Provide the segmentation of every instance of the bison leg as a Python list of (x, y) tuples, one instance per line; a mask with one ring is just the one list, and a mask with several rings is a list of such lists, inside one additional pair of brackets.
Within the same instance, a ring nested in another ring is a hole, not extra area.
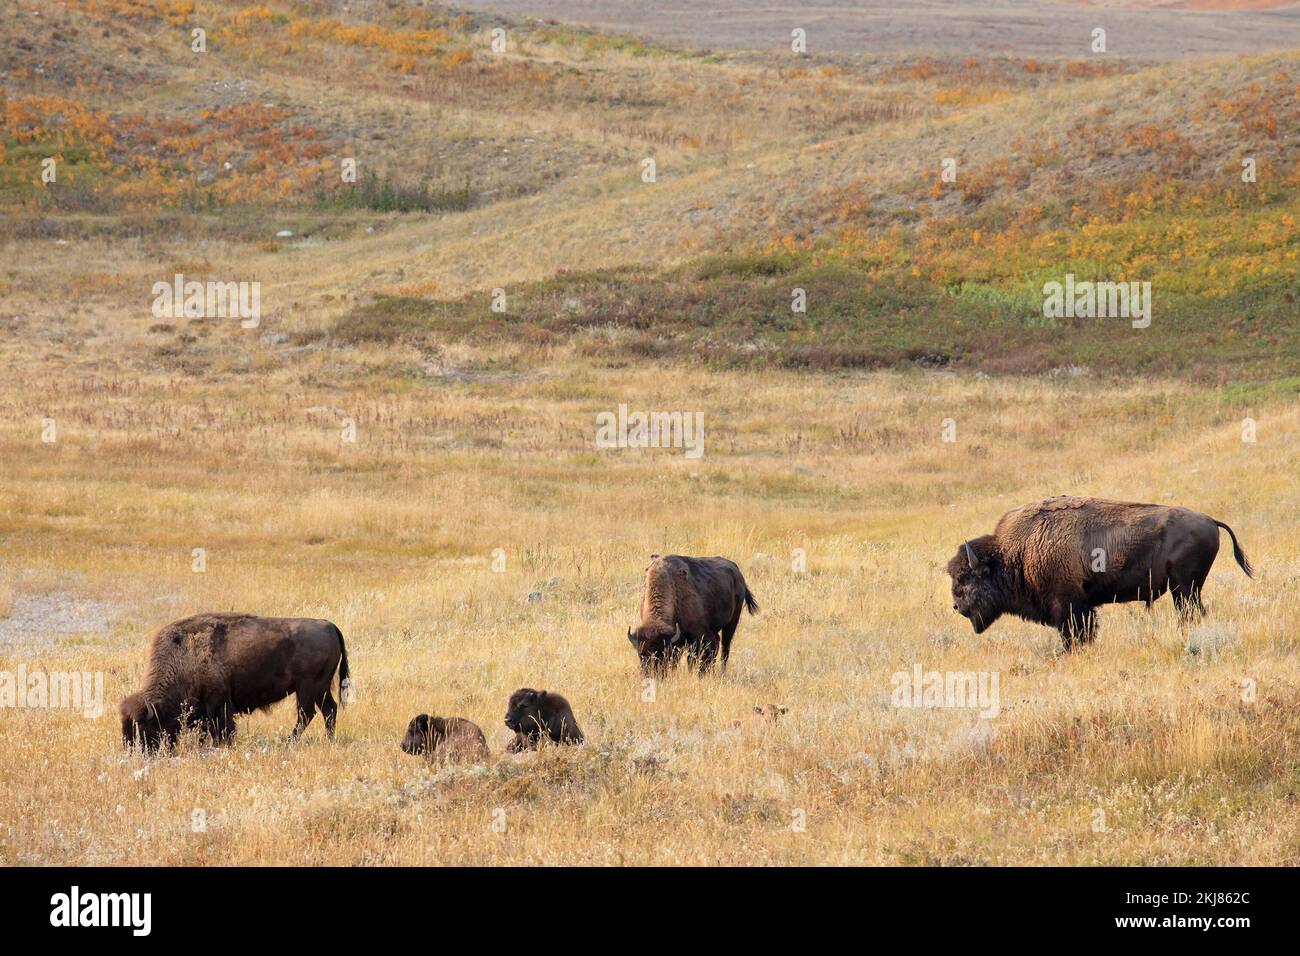
[(688, 670), (699, 670), (702, 653), (702, 640), (691, 636), (685, 644), (685, 655)]
[(693, 653), (693, 645), (685, 641), (672, 645), (667, 651), (664, 660), (665, 671), (669, 671), (675, 669), (678, 665), (684, 653), (687, 654), (688, 663)]
[(180, 734), (180, 727), (167, 726), (163, 728), (158, 737), (159, 743), (158, 750), (163, 750), (172, 751), (177, 745)]
[(229, 702), (225, 702), (214, 709), (207, 722), (208, 731), (215, 744), (224, 744), (229, 742), (235, 734), (236, 726), (233, 717), (232, 706)]
[(698, 658), (698, 671), (702, 676), (711, 668), (718, 655), (720, 644), (720, 635), (715, 632), (706, 632), (699, 640), (696, 646), (696, 651)]
[(1184, 620), (1201, 617), (1206, 613), (1201, 597), (1201, 591), (1205, 581), (1204, 575), (1198, 579), (1184, 579), (1175, 575), (1172, 582), (1170, 590), (1176, 609)]
[(300, 692), (297, 696), (297, 722), (291, 734), (291, 739), (297, 739), (311, 722), (315, 715), (316, 705), (311, 697)]
[(725, 673), (729, 657), (731, 644), (739, 623), (741, 611), (738, 607), (734, 617), (721, 631), (721, 669)]
[(1065, 619), (1058, 626), (1061, 636), (1064, 650), (1072, 651), (1077, 644), (1087, 644), (1095, 639), (1098, 622), (1097, 614), (1094, 608), (1083, 608), (1079, 609), (1071, 608)]
[(1080, 616), (1077, 632), (1082, 643), (1092, 643), (1096, 638), (1098, 627), (1098, 616), (1095, 609), (1090, 608)]
[(320, 710), (324, 718), (327, 737), (332, 740), (335, 734), (335, 729), (338, 707), (331, 693), (328, 689), (320, 703)]
[(1205, 610), (1198, 591), (1173, 591), (1172, 595), (1175, 606), (1180, 616), (1183, 620), (1198, 618), (1204, 615)]

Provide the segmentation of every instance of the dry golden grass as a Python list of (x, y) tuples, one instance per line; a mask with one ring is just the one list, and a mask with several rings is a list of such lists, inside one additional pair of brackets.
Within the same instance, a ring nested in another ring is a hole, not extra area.
[[(7, 863), (1202, 863), (1295, 864), (1296, 656), (1295, 474), (1300, 417), (1293, 402), (1232, 400), (1177, 384), (965, 379), (943, 374), (831, 377), (546, 365), (524, 380), (327, 382), (336, 357), (312, 354), (295, 367), (193, 380), (154, 375), (126, 381), (10, 366), (0, 444), (6, 568), (37, 570), (46, 593), (119, 605), (108, 633), (54, 637), (34, 653), (0, 652), (0, 669), (104, 670), (109, 714), (96, 721), (63, 711), (10, 711), (0, 729), (0, 859)], [(1232, 523), (1261, 574), (1249, 582), (1223, 552), (1207, 587), (1208, 621), (1182, 630), (1166, 598), (1150, 615), (1129, 605), (1104, 611), (1097, 645), (1063, 657), (1050, 630), (1006, 620), (978, 638), (950, 611), (942, 565), (963, 537), (987, 530), (1006, 507), (1059, 491), (1185, 503)], [(289, 745), (290, 705), (244, 719), (235, 746), (214, 751), (189, 741), (176, 756), (148, 761), (122, 751), (112, 707), (141, 680), (147, 636), (163, 622), (203, 608), (330, 617), (346, 633), (358, 693), (330, 745), (317, 721), (300, 744)], [(731, 555), (742, 564), (763, 611), (743, 620), (727, 676), (674, 675), (648, 704), (624, 631), (635, 613), (646, 555), (666, 551)], [(624, 401), (650, 408), (698, 407), (706, 415), (706, 455), (694, 463), (674, 451), (595, 450), (593, 416)], [(502, 755), (504, 698), (522, 684), (562, 691), (573, 703), (590, 743), (513, 759)], [(998, 672), (1002, 713), (988, 721), (967, 710), (901, 710), (889, 706), (890, 675), (918, 664), (926, 670)], [(487, 731), (495, 755), (487, 766), (433, 770), (396, 748), (409, 717), (421, 711), (470, 717)], [(733, 720), (770, 701), (790, 707), (790, 716), (761, 734), (727, 734)], [(340, 442), (337, 407), (359, 423), (356, 445)], [(39, 420), (60, 422), (58, 444), (40, 444)], [(1259, 420), (1259, 442), (1240, 442), (1241, 417)], [(958, 443), (940, 441), (941, 420), (957, 419)], [(790, 573), (793, 549), (806, 549), (808, 573)], [(190, 571), (194, 547), (207, 548), (207, 573)], [(1241, 701), (1244, 679), (1258, 684), (1254, 705)], [(506, 552), (505, 572), (490, 569), (495, 548)], [(206, 832), (193, 832), (193, 810), (206, 812)]]
[[(722, 371), (584, 352), (582, 336), (662, 335), (618, 319), (544, 346), (464, 340), (343, 346), (328, 335), (341, 315), (382, 293), (474, 300), (567, 270), (685, 261), (836, 234), (894, 243), (914, 228), (922, 250), (935, 229), (995, 230), (1043, 204), (1068, 217), (1072, 202), (1130, 189), (1149, 168), (1191, 156), (1202, 187), (1256, 151), (1263, 171), (1293, 168), (1293, 142), (1242, 128), (1263, 116), (1285, 130), (1296, 82), (1297, 54), (1147, 68), (1122, 63), (869, 59), (844, 68), (765, 54), (681, 57), (612, 40), (521, 28), (503, 60), (487, 60), (485, 22), (452, 26), (445, 57), (394, 66), (391, 33), (375, 50), (272, 19), (231, 26), (236, 11), (202, 0), (197, 10), (216, 25), (208, 58), (178, 57), (167, 2), (106, 31), (120, 1), (61, 3), (0, 37), (5, 96), (56, 95), (152, 122), (240, 103), (274, 101), (343, 154), (410, 180), (471, 174), (484, 202), (463, 214), (402, 216), (314, 205), (309, 193), (178, 213), (144, 181), (130, 203), (101, 214), (40, 205), (28, 170), (56, 141), (7, 144), (22, 240), (0, 239), (0, 669), (103, 672), (106, 714), (93, 720), (65, 710), (0, 710), (0, 864), (737, 863), (1298, 863), (1296, 474), (1300, 420), (1293, 381), (1219, 388), (1088, 375), (1014, 379), (918, 372), (844, 375)], [(1050, 630), (1007, 620), (977, 638), (951, 610), (943, 566), (958, 544), (1023, 502), (1062, 492), (1187, 504), (1232, 524), (1260, 572), (1249, 582), (1222, 552), (1207, 589), (1208, 621), (1181, 628), (1170, 604), (1104, 609), (1098, 644), (1063, 657)], [(186, 740), (177, 754), (150, 760), (122, 751), (114, 707), (141, 682), (149, 637), (163, 623), (203, 609), (329, 617), (345, 631), (358, 695), (328, 744), (319, 721), (292, 746), (290, 704), (244, 718), (232, 748)], [(763, 610), (742, 622), (727, 675), (674, 674), (648, 703), (627, 641), (649, 553), (726, 554), (740, 563)], [(242, 333), (234, 320), (159, 321), (148, 310), (152, 283), (176, 274), (262, 282), (263, 327)], [(619, 406), (705, 413), (706, 456), (595, 448), (595, 416)], [(586, 746), (505, 758), (504, 700), (522, 684), (565, 693), (590, 740)], [(998, 673), (1001, 713), (891, 707), (891, 675), (914, 668)], [(467, 717), (484, 727), (495, 754), (487, 766), (433, 769), (397, 750), (408, 719), (420, 711)], [(940, 159), (954, 153), (979, 199), (932, 191)], [(1294, 256), (1293, 220), (1272, 232), (1225, 211), (1222, 220)], [(790, 709), (773, 727), (736, 734), (731, 723), (770, 701)], [(117, 186), (130, 168), (106, 159), (88, 188)], [(1027, 239), (1008, 230), (987, 258), (1025, 255)], [(186, 185), (221, 157), (182, 155)], [(1211, 254), (1229, 262), (1248, 253), (1216, 238)], [(659, 182), (641, 183), (639, 162), (657, 158)], [(1225, 338), (1174, 342), (1193, 352), (1228, 343)], [(1244, 417), (1259, 422), (1258, 442), (1241, 442)], [(424, 14), (366, 7), (380, 21)], [(1164, 339), (1133, 344), (1155, 362)]]

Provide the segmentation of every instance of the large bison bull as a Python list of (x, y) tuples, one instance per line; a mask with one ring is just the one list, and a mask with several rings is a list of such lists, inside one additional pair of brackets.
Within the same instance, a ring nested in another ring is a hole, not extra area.
[(235, 716), (268, 707), (296, 693), (297, 722), (292, 735), (299, 736), (320, 709), (328, 737), (333, 737), (338, 706), (331, 692), (334, 673), (338, 671), (342, 699), (349, 676), (347, 655), (341, 630), (326, 620), (264, 617), (231, 613), (212, 613), (193, 616), (166, 625), (154, 637), (143, 689), (125, 699), (120, 706), (124, 744), (153, 749), (171, 745), (184, 727), (190, 724), (217, 742), (227, 742), (235, 733)]
[(1059, 629), (1066, 649), (1096, 636), (1098, 606), (1114, 602), (1144, 601), (1149, 606), (1168, 590), (1181, 615), (1203, 614), (1201, 591), (1218, 552), (1220, 527), (1230, 534), (1236, 561), (1249, 577), (1254, 572), (1229, 525), (1185, 508), (1114, 501), (1087, 497), (1057, 496), (1003, 514), (993, 533), (965, 541), (946, 567), (952, 581), (953, 608), (969, 619), (976, 633), (981, 633), (1005, 612)]
[(641, 611), (641, 625), (634, 631), (629, 628), (627, 636), (637, 653), (645, 675), (662, 674), (676, 665), (684, 653), (697, 661), (700, 673), (707, 671), (721, 651), (722, 669), (726, 668), (732, 641), (743, 610), (755, 613), (759, 608), (737, 565), (723, 557), (698, 558), (675, 555), (663, 556), (654, 555), (647, 569)]

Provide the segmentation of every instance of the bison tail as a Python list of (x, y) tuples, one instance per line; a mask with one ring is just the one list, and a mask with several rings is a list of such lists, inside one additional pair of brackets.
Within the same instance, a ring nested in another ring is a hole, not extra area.
[(746, 585), (744, 596), (744, 602), (747, 609), (751, 615), (757, 613), (759, 607), (752, 593)]
[(341, 630), (335, 624), (334, 628), (339, 641), (341, 656), (338, 672), (339, 680), (339, 704), (344, 706), (350, 703), (352, 695), (352, 683), (350, 675), (346, 647)]
[(1233, 547), (1234, 557), (1236, 561), (1249, 578), (1254, 576), (1254, 570), (1252, 565), (1240, 546), (1233, 530), (1226, 524), (1215, 519), (1214, 522), (1218, 527), (1227, 531), (1232, 541)]

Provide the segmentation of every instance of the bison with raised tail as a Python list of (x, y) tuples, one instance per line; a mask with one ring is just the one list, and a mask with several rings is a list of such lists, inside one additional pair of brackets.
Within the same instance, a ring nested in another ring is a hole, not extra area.
[(976, 633), (981, 633), (1005, 612), (1059, 629), (1066, 649), (1095, 637), (1098, 605), (1142, 600), (1149, 606), (1168, 590), (1181, 615), (1202, 614), (1201, 591), (1218, 552), (1220, 527), (1230, 534), (1236, 561), (1249, 577), (1254, 570), (1227, 524), (1185, 508), (1124, 502), (1087, 497), (1056, 496), (1004, 514), (993, 532), (964, 542), (946, 567), (952, 581), (953, 608), (970, 620)]
[(350, 678), (343, 634), (328, 620), (262, 617), (235, 613), (207, 613), (179, 620), (163, 627), (154, 637), (143, 690), (126, 698), (119, 707), (125, 746), (136, 744), (147, 750), (170, 746), (186, 725), (192, 725), (217, 742), (227, 742), (235, 732), (234, 716), (269, 707), (292, 694), (296, 696), (297, 721), (292, 736), (299, 736), (320, 709), (328, 737), (334, 736), (337, 706), (331, 691), (334, 673), (338, 670), (341, 699)]
[(675, 555), (663, 556), (653, 555), (646, 572), (640, 626), (634, 631), (629, 628), (627, 638), (637, 652), (644, 675), (660, 675), (676, 665), (685, 651), (689, 661), (695, 659), (701, 674), (708, 670), (720, 652), (724, 672), (729, 658), (730, 648), (743, 609), (755, 614), (758, 606), (737, 565), (724, 557), (697, 558)]

